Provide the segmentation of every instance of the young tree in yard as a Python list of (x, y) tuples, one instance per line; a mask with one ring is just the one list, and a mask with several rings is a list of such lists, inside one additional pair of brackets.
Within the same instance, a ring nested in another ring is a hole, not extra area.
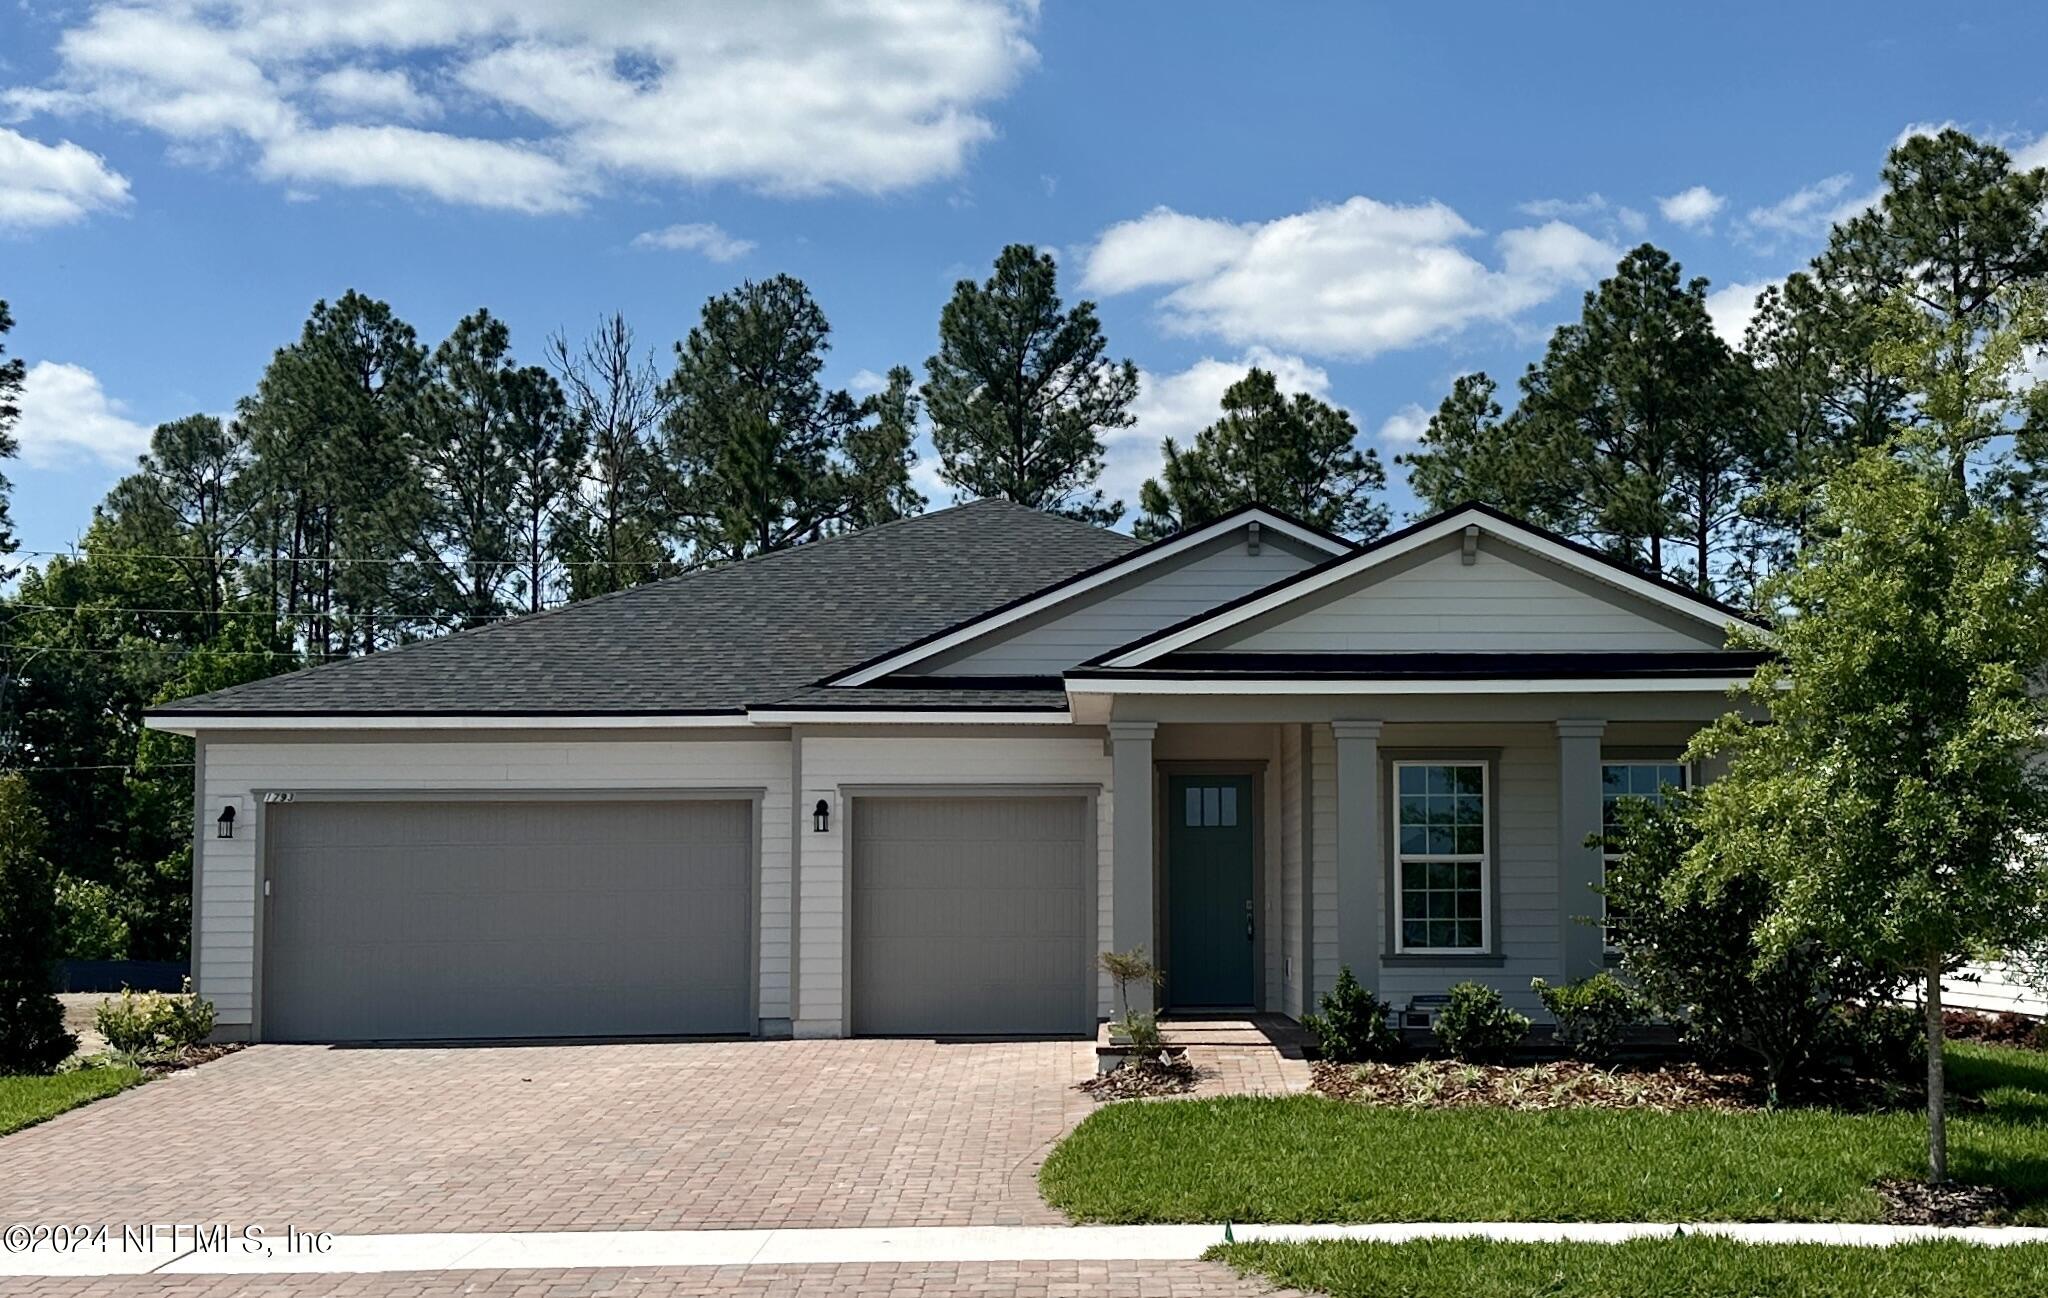
[(1387, 524), (1387, 510), (1375, 497), (1385, 487), (1385, 472), (1374, 450), (1359, 451), (1355, 445), (1357, 430), (1348, 414), (1305, 393), (1283, 395), (1272, 372), (1255, 368), (1223, 393), (1221, 418), (1199, 432), (1186, 452), (1166, 439), (1162, 477), (1144, 482), (1139, 498), (1144, 514), (1133, 530), (1142, 539), (1151, 539), (1210, 521), (1244, 505), (1258, 503), (1284, 510), (1327, 529), (1365, 540), (1378, 535)]
[(17, 775), (0, 775), (0, 1073), (47, 1073), (71, 1053), (77, 1042), (63, 1027), (61, 1008), (53, 992), (58, 943), (55, 871), (44, 855), (45, 829), (24, 781)]
[(1757, 934), (1761, 959), (1774, 958), (1809, 940), (1918, 977), (1924, 989), (1928, 1060), (1929, 1173), (1937, 1183), (1948, 1176), (1940, 977), (1977, 951), (2016, 944), (2040, 922), (2048, 873), (2036, 844), (2048, 830), (2048, 793), (2032, 766), (2048, 717), (2031, 686), (2048, 657), (2048, 615), (2033, 519), (2018, 510), (1970, 501), (1939, 450), (1911, 444), (1892, 455), (1872, 451), (1829, 481), (1814, 541), (1763, 593), (1790, 612), (1774, 640), (1778, 658), (1759, 670), (1747, 690), (1770, 724), (1728, 716), (1695, 739), (1693, 756), (1726, 758), (1728, 772), (1697, 795), (1701, 840), (1688, 865), (1702, 876), (1752, 870), (1773, 884), (1772, 903)]
[(1002, 497), (1028, 506), (1108, 525), (1121, 517), (1123, 502), (1105, 502), (1100, 490), (1090, 491), (1103, 469), (1103, 432), (1131, 426), (1129, 407), (1138, 394), (1138, 372), (1132, 361), (1110, 361), (1092, 301), (1062, 309), (1053, 257), (1025, 244), (1003, 248), (986, 283), (961, 280), (941, 314), (939, 352), (928, 360), (923, 396), (931, 417), (941, 479), (971, 497)]

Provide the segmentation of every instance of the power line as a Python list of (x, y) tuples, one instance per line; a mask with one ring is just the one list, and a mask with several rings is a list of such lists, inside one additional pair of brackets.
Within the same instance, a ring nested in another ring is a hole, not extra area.
[[(268, 617), (276, 620), (317, 619), (347, 620), (349, 614), (338, 612), (279, 612), (263, 609), (208, 609), (83, 604), (77, 605), (35, 604), (7, 601), (0, 604), (0, 608), (55, 613), (78, 613), (93, 612), (167, 615)], [(467, 616), (458, 610), (397, 610), (380, 608), (373, 611), (379, 620), (391, 618), (455, 619)], [(476, 621), (472, 625), (531, 616), (535, 610), (505, 611)], [(567, 607), (574, 600), (543, 605), (541, 612)]]
[[(19, 549), (8, 552), (12, 556), (81, 558), (91, 553), (105, 557), (172, 561), (188, 563), (204, 561), (244, 564), (251, 566), (291, 563), (323, 565), (350, 564), (372, 564), (433, 566), (432, 562), (414, 557), (391, 557), (248, 555), (199, 555), (111, 550), (94, 547), (77, 547), (63, 550)], [(547, 566), (568, 568), (601, 566), (636, 567), (661, 567), (667, 560), (651, 559), (609, 560), (605, 559), (565, 560), (550, 559)], [(487, 559), (465, 558), (447, 563), (441, 566), (480, 567), (498, 567), (521, 570), (529, 566), (529, 559)]]
[(192, 769), (195, 763), (153, 763), (146, 766), (136, 763), (87, 765), (8, 767), (0, 768), (0, 775), (15, 774), (67, 773), (115, 770), (127, 771), (140, 770), (156, 771), (163, 770)]
[(167, 650), (182, 656), (205, 651), (216, 656), (282, 658), (302, 660), (338, 660), (375, 655), (328, 654), (302, 653), (294, 651), (226, 650), (208, 649), (202, 646), (190, 647), (173, 647), (154, 644), (140, 644), (116, 647), (85, 647), (17, 644), (0, 644), (0, 653), (19, 652), (32, 656), (47, 653), (96, 654), (106, 655)]

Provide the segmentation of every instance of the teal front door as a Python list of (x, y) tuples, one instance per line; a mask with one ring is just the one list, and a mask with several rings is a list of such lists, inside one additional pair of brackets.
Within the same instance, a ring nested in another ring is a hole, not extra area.
[(1253, 916), (1254, 838), (1250, 776), (1172, 775), (1168, 782), (1166, 880), (1168, 899), (1166, 970), (1166, 1004), (1173, 1009), (1252, 1006), (1254, 999)]

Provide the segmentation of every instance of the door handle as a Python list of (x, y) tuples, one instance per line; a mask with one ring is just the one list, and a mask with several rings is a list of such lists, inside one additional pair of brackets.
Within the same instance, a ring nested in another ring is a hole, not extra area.
[(1247, 898), (1244, 903), (1245, 917), (1245, 928), (1247, 940), (1252, 940), (1254, 935), (1254, 905), (1252, 899)]

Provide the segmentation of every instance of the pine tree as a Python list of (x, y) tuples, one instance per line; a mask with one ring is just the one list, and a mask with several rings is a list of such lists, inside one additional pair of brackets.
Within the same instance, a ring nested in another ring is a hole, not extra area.
[[(18, 445), (12, 431), (19, 417), (19, 397), (25, 381), (25, 369), (21, 358), (7, 358), (4, 339), (13, 326), (13, 319), (6, 300), (0, 300), (0, 461), (14, 457), (18, 452)], [(0, 472), (0, 581), (12, 575), (4, 563), (5, 556), (10, 555), (16, 546), (9, 509), (10, 481)]]
[(1357, 430), (1348, 414), (1306, 393), (1283, 395), (1272, 372), (1255, 368), (1223, 393), (1221, 418), (1199, 432), (1186, 452), (1167, 439), (1162, 449), (1164, 464), (1160, 479), (1148, 479), (1141, 488), (1140, 505), (1145, 512), (1133, 531), (1142, 538), (1153, 538), (1207, 522), (1248, 504), (1265, 504), (1321, 527), (1362, 539), (1378, 535), (1387, 523), (1387, 510), (1375, 497), (1385, 486), (1385, 472), (1374, 450), (1356, 448)]
[(1053, 258), (1025, 244), (1004, 247), (987, 282), (960, 281), (941, 315), (939, 351), (927, 361), (923, 396), (931, 417), (940, 478), (969, 497), (1002, 497), (1028, 506), (1108, 525), (1121, 517), (1123, 502), (1107, 501), (1094, 485), (1103, 470), (1103, 434), (1132, 425), (1129, 409), (1138, 392), (1137, 368), (1131, 361), (1110, 361), (1093, 303), (1085, 301), (1063, 310)]
[(652, 359), (641, 357), (624, 315), (614, 313), (575, 348), (559, 333), (549, 341), (549, 363), (566, 394), (570, 419), (588, 442), (578, 488), (571, 493), (557, 543), (568, 572), (570, 597), (578, 599), (631, 586), (668, 573), (673, 565), (665, 541), (657, 454), (651, 443), (668, 410), (668, 400)]

